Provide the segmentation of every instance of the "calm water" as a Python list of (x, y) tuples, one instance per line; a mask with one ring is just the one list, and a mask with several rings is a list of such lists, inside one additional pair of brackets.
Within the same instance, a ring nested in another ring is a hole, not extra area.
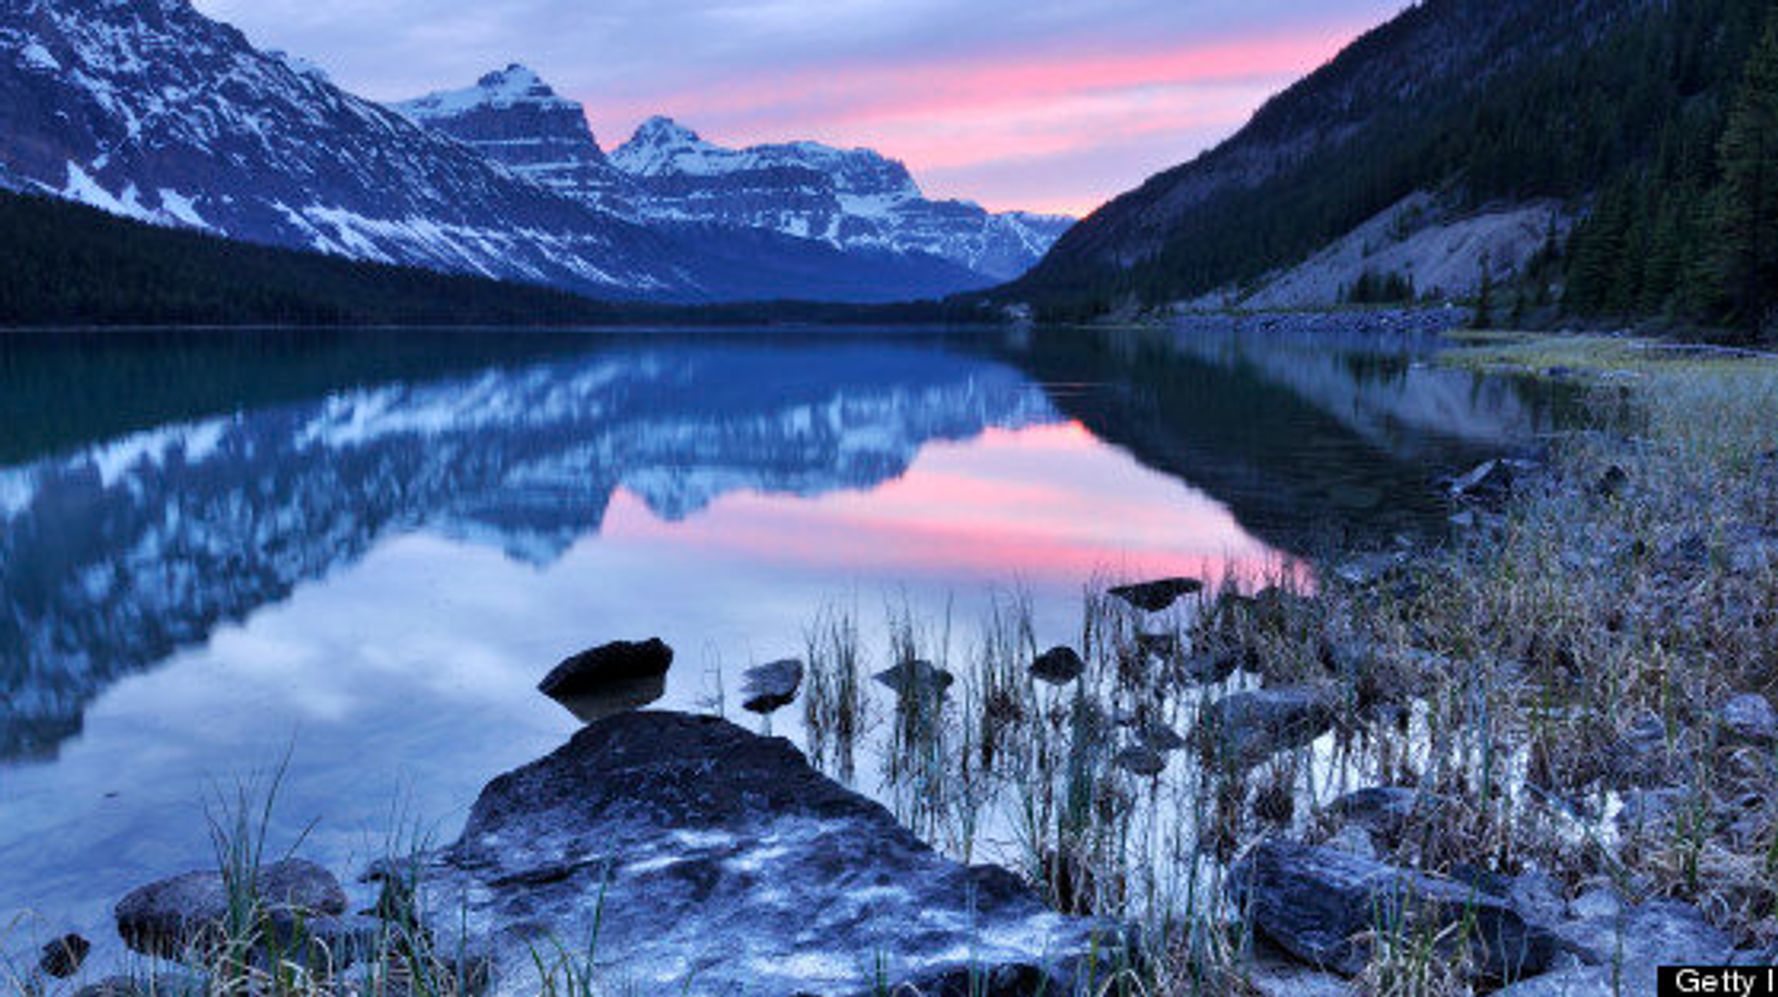
[[(1437, 530), (1445, 514), (1429, 479), (1532, 438), (1549, 423), (1548, 405), (1516, 384), (1428, 368), (1429, 342), (1388, 336), (1248, 338), (1161, 333), (611, 335), (295, 333), (0, 337), (0, 932), (1, 952), (77, 928), (115, 952), (108, 908), (132, 885), (209, 862), (205, 799), (290, 754), (273, 843), (285, 846), (313, 822), (302, 852), (346, 872), (378, 853), (399, 818), (418, 820), (448, 841), (484, 781), (557, 746), (576, 722), (533, 685), (561, 657), (605, 640), (660, 635), (679, 651), (666, 703), (686, 709), (720, 709), (746, 665), (802, 652), (803, 634), (824, 604), (853, 607), (873, 648), (889, 607), (953, 616), (965, 631), (998, 592), (1028, 595), (1046, 645), (1074, 637), (1081, 587), (1094, 579), (1170, 574), (1258, 579), (1292, 556)], [(792, 709), (777, 729), (798, 738)]]

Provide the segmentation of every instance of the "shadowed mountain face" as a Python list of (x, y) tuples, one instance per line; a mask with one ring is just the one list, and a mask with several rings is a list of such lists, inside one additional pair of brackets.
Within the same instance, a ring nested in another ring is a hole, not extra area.
[[(1431, 369), (1417, 362), (1425, 341), (1389, 336), (1253, 336), (1213, 330), (882, 337), (833, 332), (815, 336), (591, 337), (561, 334), (296, 333), (8, 338), (0, 346), (0, 573), (0, 759), (53, 758), (100, 691), (358, 561), (389, 539), (417, 531), (489, 547), (543, 569), (600, 527), (619, 493), (674, 530), (724, 496), (874, 495), (902, 477), (925, 446), (1006, 430), (1077, 420), (1086, 446), (1118, 449), (1222, 503), (1239, 527), (1274, 550), (1313, 554), (1328, 540), (1367, 540), (1438, 528), (1446, 511), (1429, 482), (1437, 474), (1517, 446), (1548, 420), (1547, 412), (1513, 385)], [(990, 463), (918, 503), (919, 519), (967, 537), (977, 526), (948, 504), (1008, 472)], [(1080, 517), (1120, 499), (1112, 483), (1068, 481)], [(1029, 496), (1010, 488), (993, 493), (1014, 519)]]

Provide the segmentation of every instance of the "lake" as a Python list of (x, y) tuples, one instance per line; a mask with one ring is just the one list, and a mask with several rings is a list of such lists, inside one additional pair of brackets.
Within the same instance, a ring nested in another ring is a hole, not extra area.
[[(757, 729), (736, 703), (741, 670), (803, 651), (806, 633), (824, 610), (854, 614), (875, 668), (887, 665), (886, 623), (898, 613), (953, 622), (958, 646), (999, 600), (1027, 602), (1043, 645), (1076, 637), (1085, 587), (1170, 574), (1255, 586), (1337, 550), (1438, 539), (1449, 511), (1433, 480), (1531, 441), (1555, 420), (1555, 404), (1526, 385), (1436, 367), (1437, 339), (1405, 334), (1248, 335), (1185, 330), (936, 332), (832, 330), (807, 333), (186, 332), (0, 336), (0, 927), (0, 950), (23, 953), (53, 935), (79, 929), (117, 958), (109, 907), (133, 885), (211, 862), (206, 815), (243, 780), (285, 766), (271, 840), (346, 873), (379, 855), (399, 826), (449, 841), (484, 782), (561, 744), (578, 722), (534, 686), (561, 658), (604, 641), (660, 636), (678, 651), (664, 706), (723, 712)], [(794, 707), (774, 719), (779, 734), (802, 738)], [(857, 788), (876, 792), (868, 764)]]

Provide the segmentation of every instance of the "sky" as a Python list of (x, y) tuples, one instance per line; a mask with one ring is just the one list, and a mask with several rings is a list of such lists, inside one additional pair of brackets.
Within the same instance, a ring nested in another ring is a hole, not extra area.
[(536, 70), (561, 94), (583, 102), (600, 145), (611, 150), (650, 115), (664, 114), (726, 146), (807, 138), (844, 147), (867, 146), (906, 162), (931, 197), (965, 197), (997, 210), (1019, 208), (1081, 215), (1154, 173), (1190, 158), (1236, 130), (1266, 97), (1324, 62), (1354, 37), (1402, 9), (1403, 0), (646, 0), (194, 0), (200, 11), (240, 27), (258, 46), (285, 50), (314, 61), (346, 88), (374, 100), (397, 100), (469, 85), (484, 73), (518, 61)]

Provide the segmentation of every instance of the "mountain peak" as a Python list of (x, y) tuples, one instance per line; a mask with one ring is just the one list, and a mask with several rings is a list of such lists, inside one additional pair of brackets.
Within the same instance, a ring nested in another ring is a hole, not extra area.
[(438, 91), (416, 99), (392, 105), (409, 117), (423, 122), (458, 115), (477, 108), (502, 109), (525, 106), (554, 110), (581, 111), (580, 104), (560, 97), (533, 69), (515, 62), (502, 69), (487, 73), (478, 79), (474, 86), (458, 90)]
[(630, 141), (639, 145), (655, 146), (691, 144), (703, 144), (702, 138), (695, 132), (668, 116), (658, 115), (649, 118), (638, 127)]

